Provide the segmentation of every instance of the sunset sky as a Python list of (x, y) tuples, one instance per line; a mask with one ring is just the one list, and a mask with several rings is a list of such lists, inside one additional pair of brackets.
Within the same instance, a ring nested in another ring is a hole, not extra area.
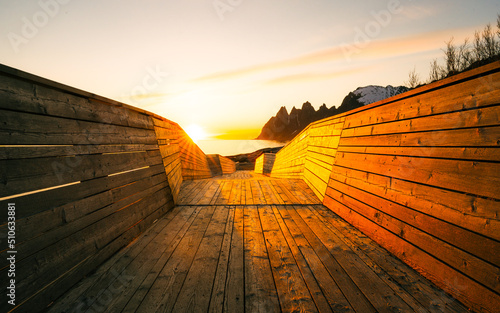
[(195, 124), (214, 136), (246, 139), (255, 138), (266, 121), (284, 105), (288, 110), (309, 100), (316, 109), (324, 103), (329, 107), (339, 105), (346, 94), (360, 86), (373, 85), (402, 85), (414, 67), (427, 80), (431, 60), (441, 57), (444, 43), (453, 36), (457, 44), (467, 37), (472, 38), (475, 30), (482, 30), (487, 23), (495, 24), (500, 8), (500, 1), (469, 1), (387, 0), (379, 1), (285, 0), (201, 0), (179, 1), (167, 0), (129, 1), (66, 0), (14, 1), (0, 0), (0, 63), (78, 88), (151, 111), (179, 123), (183, 128)]

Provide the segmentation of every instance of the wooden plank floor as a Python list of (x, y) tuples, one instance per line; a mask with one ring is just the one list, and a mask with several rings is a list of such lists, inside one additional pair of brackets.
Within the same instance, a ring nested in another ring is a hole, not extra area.
[(467, 312), (465, 308), (322, 205), (302, 181), (274, 179), (245, 172), (237, 172), (230, 177), (184, 182), (179, 197), (181, 203), (158, 221), (134, 242), (114, 256), (50, 307), (49, 312)]
[(268, 205), (291, 204), (321, 204), (321, 202), (303, 180), (288, 180), (272, 178), (259, 174), (248, 171), (239, 171), (232, 174), (218, 177), (214, 179), (206, 179), (200, 180), (184, 181), (182, 185), (178, 200), (178, 205)]

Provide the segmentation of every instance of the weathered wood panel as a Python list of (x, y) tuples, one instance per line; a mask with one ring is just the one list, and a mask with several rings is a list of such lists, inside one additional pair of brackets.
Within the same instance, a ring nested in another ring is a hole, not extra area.
[(330, 209), (360, 229), (390, 251), (476, 311), (493, 312), (500, 302), (500, 245), (500, 177), (500, 77), (500, 61), (490, 64), (370, 105), (326, 119), (311, 124), (278, 153), (273, 177), (302, 177)]
[(238, 312), (246, 311), (255, 312), (395, 312), (467, 312), (466, 308), (438, 289), (323, 206), (249, 206), (186, 206), (169, 212), (136, 241), (115, 256), (50, 307), (49, 312), (76, 311), (139, 312), (161, 311)]
[(234, 173), (236, 170), (236, 163), (230, 159), (226, 157), (222, 156), (218, 154), (212, 154), (210, 155), (206, 155), (207, 161), (208, 162), (212, 177), (230, 174)]
[(500, 236), (500, 177), (499, 155), (500, 97), (500, 63), (496, 62), (495, 67), (487, 66), (485, 73), (459, 80), (449, 79), (413, 91), (408, 98), (403, 95), (393, 101), (389, 99), (358, 112), (344, 114), (345, 122), (329, 181), (324, 204), (366, 234), (475, 311), (493, 312), (500, 306)]
[(182, 129), (177, 140), (179, 146), (182, 169), (182, 175), (184, 180), (190, 180), (208, 178), (212, 177), (210, 169), (206, 156), (202, 150), (195, 144)]
[(165, 119), (154, 117), (153, 119), (155, 132), (165, 171), (174, 200), (177, 203), (181, 184), (183, 179), (179, 144), (178, 139), (182, 131), (182, 129), (175, 123)]
[(271, 174), (273, 177), (294, 178), (302, 178), (311, 188), (318, 197), (322, 200), (324, 199), (329, 177), (339, 142), (345, 118), (331, 117), (312, 123), (276, 154), (276, 159)]
[(264, 153), (256, 159), (255, 166), (255, 173), (268, 175), (271, 174), (273, 167), (275, 161), (276, 155), (275, 153)]
[(223, 175), (231, 174), (235, 172), (236, 170), (236, 163), (230, 159), (221, 155), (218, 155), (222, 170)]
[(220, 156), (216, 154), (206, 155), (212, 177), (219, 176), (223, 175), (222, 168), (219, 157)]
[[(8, 203), (16, 203), (16, 307), (1, 301), (0, 311), (35, 312), (40, 311), (115, 253), (132, 241), (175, 205), (171, 186), (178, 191), (182, 182), (179, 149), (175, 150), (168, 143), (172, 132), (179, 132), (177, 125), (148, 112), (0, 65), (0, 145), (0, 190), (1, 206), (6, 207)], [(7, 250), (1, 250), (0, 275), (7, 277)], [(6, 216), (2, 216), (0, 230), (6, 233)]]

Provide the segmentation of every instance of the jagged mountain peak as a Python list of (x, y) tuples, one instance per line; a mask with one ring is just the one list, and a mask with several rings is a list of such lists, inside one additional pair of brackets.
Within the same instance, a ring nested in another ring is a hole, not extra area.
[(407, 92), (408, 88), (401, 86), (394, 87), (391, 85), (385, 86), (387, 87), (373, 85), (369, 85), (364, 87), (358, 87), (353, 93), (360, 97), (356, 100), (365, 105), (379, 101), (393, 96), (403, 92)]
[(343, 100), (341, 104), (338, 108), (334, 106), (328, 109), (325, 103), (316, 111), (310, 102), (306, 101), (299, 110), (294, 106), (289, 115), (285, 106), (282, 106), (276, 115), (267, 122), (262, 129), (261, 133), (257, 139), (283, 141), (287, 141), (291, 139), (311, 122), (348, 111), (378, 101), (388, 98), (408, 90), (407, 88), (402, 86), (394, 87), (390, 85), (385, 87), (381, 86), (369, 85), (370, 86), (360, 87), (348, 94)]

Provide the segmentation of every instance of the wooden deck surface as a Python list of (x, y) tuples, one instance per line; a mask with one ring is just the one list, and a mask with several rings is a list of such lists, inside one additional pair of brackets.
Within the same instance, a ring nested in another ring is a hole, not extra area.
[(465, 308), (322, 205), (303, 181), (275, 179), (246, 172), (238, 172), (221, 178), (184, 182), (179, 195), (179, 205), (158, 220), (139, 238), (106, 262), (93, 274), (83, 280), (50, 307), (50, 312), (335, 312), (466, 312)]

